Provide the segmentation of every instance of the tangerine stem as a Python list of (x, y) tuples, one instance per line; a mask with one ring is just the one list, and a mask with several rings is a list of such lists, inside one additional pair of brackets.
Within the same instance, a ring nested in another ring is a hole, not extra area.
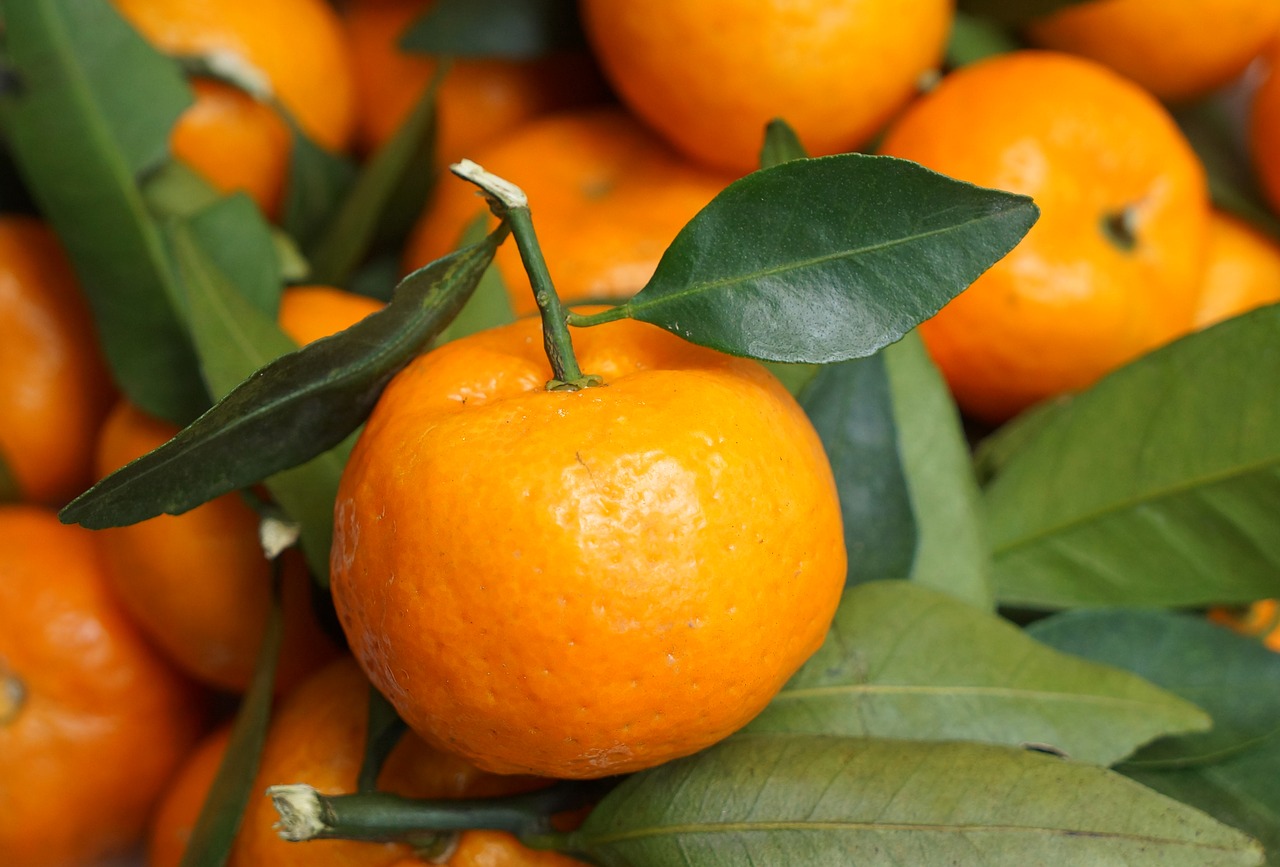
[(421, 847), (439, 843), (449, 832), (477, 829), (507, 831), (530, 843), (550, 845), (563, 838), (551, 831), (551, 815), (592, 805), (621, 781), (620, 777), (586, 781), (563, 781), (541, 790), (505, 798), (445, 800), (416, 799), (380, 792), (328, 796), (305, 784), (271, 786), (266, 791), (280, 815), (280, 837), (295, 842), (323, 839), (344, 839), (371, 842), (399, 842)]
[(527, 197), (519, 187), (486, 171), (474, 162), (464, 160), (450, 167), (455, 174), (477, 185), (484, 191), (491, 210), (501, 219), (507, 219), (532, 287), (541, 318), (545, 351), (553, 372), (553, 378), (547, 385), (548, 390), (574, 390), (600, 384), (600, 378), (583, 374), (577, 362), (568, 328), (568, 315), (554, 287), (535, 232)]

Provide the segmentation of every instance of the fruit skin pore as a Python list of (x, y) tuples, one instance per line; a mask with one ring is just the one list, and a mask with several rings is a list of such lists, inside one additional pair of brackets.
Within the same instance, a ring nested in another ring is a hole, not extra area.
[(694, 752), (732, 733), (752, 718), (823, 641), (844, 584), (846, 562), (837, 495), (822, 446), (798, 405), (762, 366), (685, 343), (653, 326), (625, 321), (574, 332), (582, 370), (605, 377), (605, 387), (554, 393), (542, 389), (550, 375), (537, 322), (527, 320), (449, 344), (419, 359), (392, 382), (372, 415), (348, 465), (338, 494), (331, 570), (336, 607), (353, 650), (366, 672), (420, 735), (489, 771), (583, 778), (633, 771)]

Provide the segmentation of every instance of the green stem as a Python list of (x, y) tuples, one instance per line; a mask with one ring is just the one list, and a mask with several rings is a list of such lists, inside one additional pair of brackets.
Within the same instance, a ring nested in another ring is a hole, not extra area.
[(595, 313), (587, 314), (571, 312), (567, 315), (567, 324), (574, 327), (590, 327), (631, 317), (631, 308), (627, 302)]
[(545, 351), (553, 371), (553, 378), (547, 385), (548, 390), (574, 390), (601, 384), (601, 377), (583, 374), (575, 357), (568, 329), (568, 315), (555, 290), (535, 233), (526, 195), (515, 185), (486, 171), (480, 166), (467, 159), (451, 166), (452, 172), (482, 189), (493, 213), (501, 219), (505, 219), (510, 227), (534, 292), (534, 296), (541, 315)]
[(541, 315), (545, 350), (553, 371), (553, 382), (572, 384), (583, 380), (583, 374), (576, 360), (567, 325), (567, 315), (553, 285), (535, 233), (529, 209), (525, 206), (511, 209), (507, 215), (517, 247), (534, 291), (534, 296)]
[(565, 842), (567, 836), (554, 833), (550, 823), (551, 815), (591, 805), (621, 781), (618, 777), (587, 781), (563, 781), (542, 790), (506, 798), (451, 800), (414, 799), (382, 792), (327, 796), (306, 785), (271, 786), (267, 791), (281, 816), (280, 835), (288, 840), (343, 839), (377, 842), (397, 842), (420, 846), (429, 845), (450, 832), (479, 829), (507, 831), (535, 845), (553, 846)]

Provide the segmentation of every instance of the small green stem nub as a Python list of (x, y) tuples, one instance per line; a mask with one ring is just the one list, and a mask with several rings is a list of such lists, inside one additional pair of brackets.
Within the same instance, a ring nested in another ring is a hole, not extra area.
[(498, 218), (507, 220), (531, 283), (542, 322), (545, 351), (553, 372), (553, 379), (547, 383), (548, 390), (575, 390), (601, 384), (601, 377), (583, 374), (576, 360), (568, 328), (569, 316), (555, 290), (535, 233), (526, 195), (515, 185), (486, 171), (468, 159), (450, 167), (454, 173), (480, 187), (485, 193), (491, 209)]

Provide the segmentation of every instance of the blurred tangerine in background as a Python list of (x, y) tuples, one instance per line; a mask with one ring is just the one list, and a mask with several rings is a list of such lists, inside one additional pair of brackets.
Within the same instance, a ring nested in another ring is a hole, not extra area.
[(97, 339), (90, 309), (59, 240), (43, 222), (27, 216), (0, 215), (0, 368), (0, 458), (15, 477), (21, 500), (59, 507), (86, 488), (92, 479), (92, 451), (99, 428), (116, 394)]
[[(651, 277), (662, 254), (682, 227), (733, 179), (728, 173), (707, 169), (691, 162), (618, 107), (597, 107), (557, 113), (536, 119), (474, 154), (472, 158), (490, 172), (517, 181), (528, 196), (543, 254), (559, 296), (566, 302), (605, 299), (620, 301), (637, 292)], [(442, 179), (406, 246), (404, 270), (409, 272), (454, 250), (467, 224), (488, 210), (472, 184), (449, 176)], [(507, 243), (498, 249), (495, 260), (517, 314), (531, 313), (536, 309), (529, 281), (515, 243)]]
[[(474, 158), (476, 150), (532, 118), (550, 111), (604, 99), (605, 87), (591, 57), (584, 52), (562, 52), (531, 60), (512, 60), (493, 58), (452, 58), (436, 96), (437, 122), (434, 163), (442, 167), (463, 158)], [(408, 29), (434, 7), (434, 0), (353, 0), (345, 6), (344, 19), (354, 61), (359, 145), (368, 154), (391, 139), (436, 73), (440, 62), (432, 56), (407, 51), (398, 44)]]
[(1025, 33), (1035, 45), (1089, 57), (1130, 78), (1161, 99), (1177, 102), (1202, 96), (1238, 77), (1280, 30), (1280, 3), (1268, 0), (1093, 0), (1067, 5), (1028, 25)]
[(757, 169), (763, 129), (774, 118), (785, 118), (814, 155), (851, 151), (865, 145), (918, 92), (922, 79), (940, 65), (953, 14), (952, 0), (759, 0), (746, 4), (732, 0), (585, 0), (579, 5), (588, 39), (608, 79), (629, 108), (687, 156), (723, 171), (741, 174)]
[(906, 110), (885, 135), (882, 151), (979, 185), (1032, 195), (1042, 215), (1020, 244), (920, 328), (925, 341), (964, 411), (983, 421), (998, 424), (1039, 400), (1086, 387), (1112, 369), (1191, 330), (1205, 261), (1209, 210), (1207, 180), (1198, 158), (1163, 106), (1143, 89), (1095, 62), (1056, 52), (1022, 51), (1000, 55), (953, 72)]
[(1263, 305), (1280, 301), (1280, 244), (1242, 220), (1225, 212), (1214, 210), (1210, 222), (1208, 258), (1195, 316), (1195, 327), (1203, 328)]
[(96, 533), (60, 523), (54, 512), (32, 505), (0, 505), (0, 864), (28, 867), (77, 867), (129, 851), (142, 837), (149, 814), (171, 776), (200, 733), (204, 703), (200, 692), (153, 648), (119, 604), (111, 588)]
[[(213, 57), (218, 64), (230, 65), (265, 88), (290, 113), (301, 129), (321, 146), (339, 153), (349, 148), (357, 124), (355, 88), (346, 38), (336, 12), (322, 0), (111, 0), (123, 16), (160, 50), (177, 57)], [(196, 82), (196, 103), (179, 119), (171, 142), (176, 157), (190, 165), (223, 191), (246, 190), (271, 217), (278, 213), (289, 160), (290, 134), (287, 126), (272, 108), (235, 86), (211, 80)]]

